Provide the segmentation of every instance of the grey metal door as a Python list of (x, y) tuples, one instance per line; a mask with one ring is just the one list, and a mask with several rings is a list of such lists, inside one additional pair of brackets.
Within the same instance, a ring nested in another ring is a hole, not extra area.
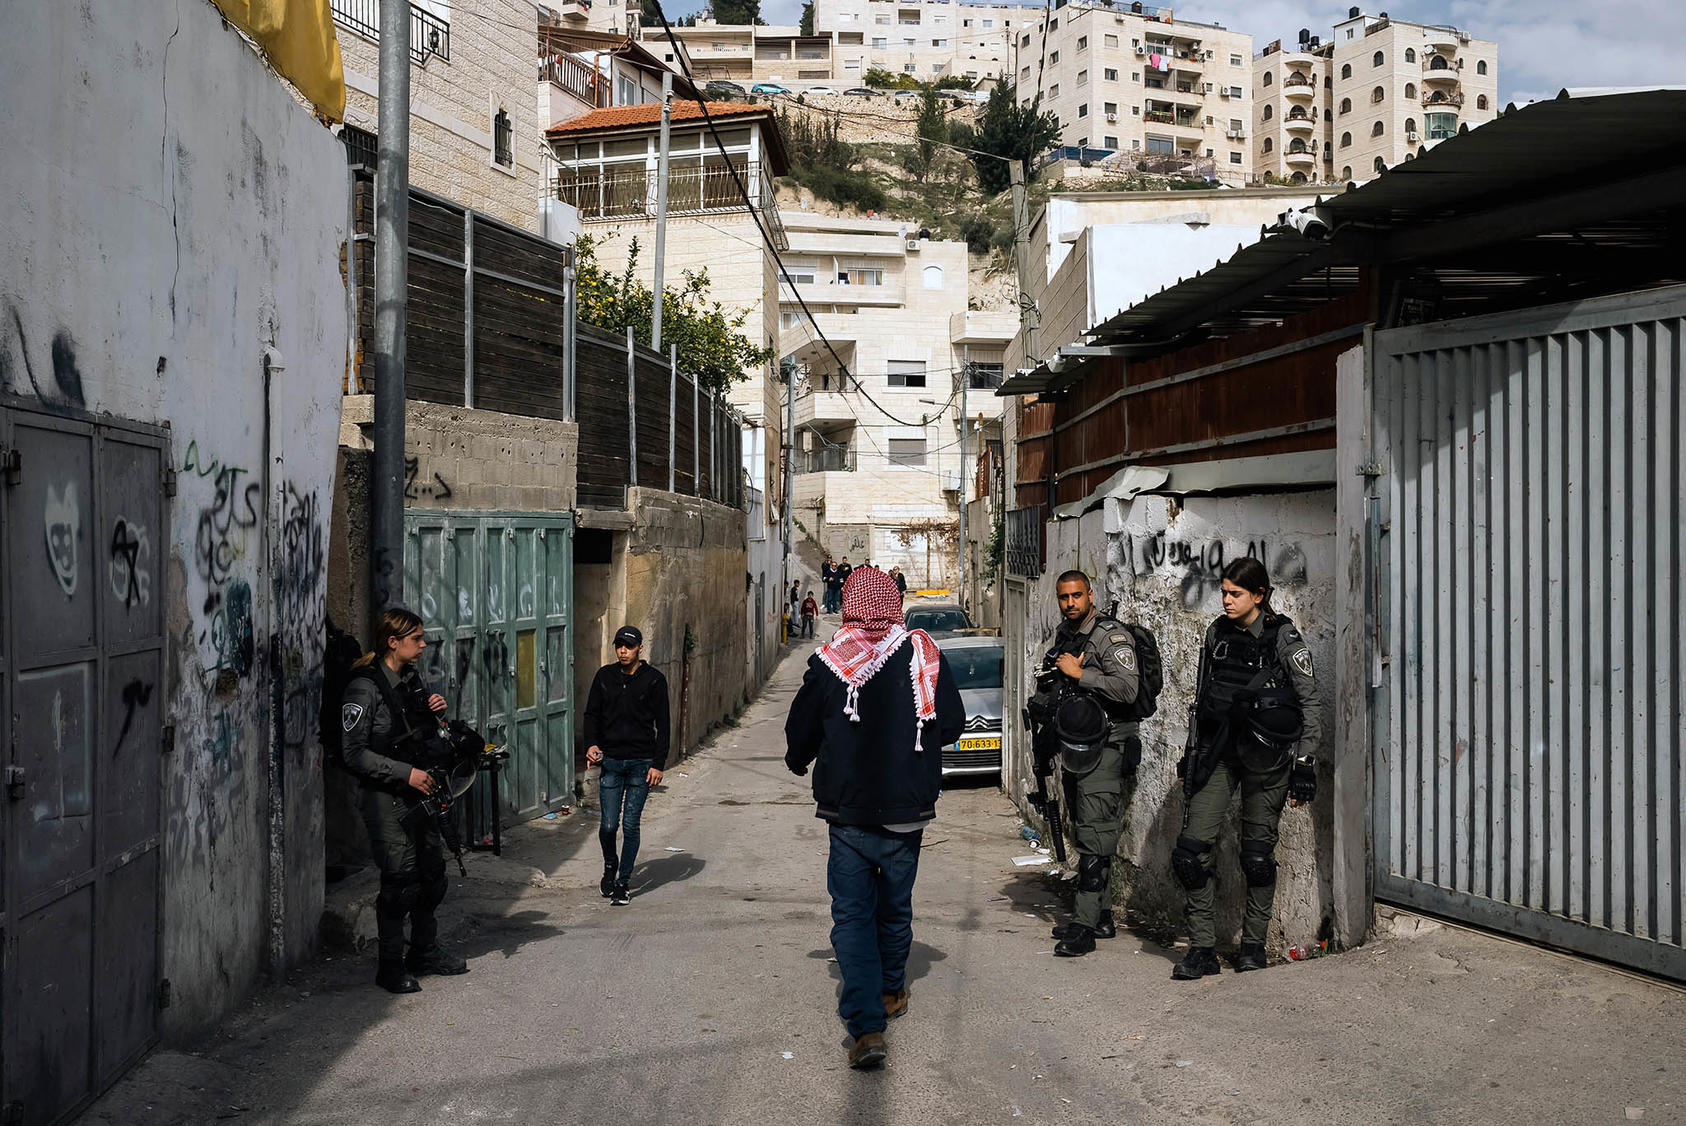
[(416, 510), (406, 514), (405, 592), (407, 600), (423, 618), (430, 644), (422, 659), (422, 678), (445, 692), (457, 714), (510, 752), (500, 795), (506, 820), (526, 820), (570, 803), (574, 784), (572, 721), (572, 517), (485, 513), (443, 513)]
[(6, 450), (6, 487), (0, 490), (1, 658), (4, 674), (4, 799), (0, 799), (3, 956), (3, 1070), (0, 1097), (8, 1124), (59, 1121), (109, 1084), (153, 1042), (156, 1032), (160, 868), (159, 778), (164, 700), (162, 548), (169, 543), (165, 499), (166, 446), (160, 431), (0, 409), (0, 445)]
[(1381, 675), (1374, 738), (1374, 858), (1377, 895), (1686, 980), (1681, 826), (1686, 814), (1680, 759), (1686, 682), (1679, 609), (1686, 527), (1682, 520), (1682, 348), (1686, 333), (1686, 287), (1377, 334), (1373, 356), (1373, 427), (1378, 477), (1375, 505)]

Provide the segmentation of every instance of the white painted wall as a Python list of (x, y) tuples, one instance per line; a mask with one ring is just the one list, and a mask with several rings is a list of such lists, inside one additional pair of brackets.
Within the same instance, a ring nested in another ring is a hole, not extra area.
[[(321, 912), (321, 800), (316, 732), (328, 520), (347, 341), (346, 297), (339, 262), (348, 223), (344, 151), (203, 0), (170, 0), (150, 19), (114, 21), (85, 4), (11, 5), (0, 41), (0, 152), (0, 387), (50, 410), (81, 410), (171, 426), (171, 459), (179, 474), (162, 582), (170, 642), (166, 691), (177, 747), (164, 766), (164, 975), (174, 983), (174, 1004), (162, 1016), (174, 1035), (201, 1027), (239, 1002), (263, 971), (271, 920), (268, 803), (270, 638), (277, 635), (286, 704), (283, 919), (288, 960), (310, 952)], [(78, 381), (55, 377), (55, 340), (73, 350)], [(227, 638), (250, 626), (255, 642), (249, 659)], [(265, 351), (285, 364), (272, 374), (266, 428)], [(267, 497), (258, 485), (267, 463), (274, 489)], [(269, 549), (282, 561), (277, 577), (266, 559)]]

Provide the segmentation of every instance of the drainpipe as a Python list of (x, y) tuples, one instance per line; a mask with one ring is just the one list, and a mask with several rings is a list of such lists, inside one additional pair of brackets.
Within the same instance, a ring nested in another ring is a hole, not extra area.
[(373, 411), (373, 474), (370, 488), (372, 515), (370, 631), (384, 610), (398, 603), (401, 594), (403, 537), (403, 479), (405, 428), (405, 373), (407, 334), (407, 248), (411, 14), (409, 0), (380, 0), (381, 32), (379, 43), (378, 104), (379, 159), (376, 176), (375, 383)]

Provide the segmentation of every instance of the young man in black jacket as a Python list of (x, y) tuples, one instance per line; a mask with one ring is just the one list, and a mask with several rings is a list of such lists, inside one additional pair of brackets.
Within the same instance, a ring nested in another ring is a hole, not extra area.
[[(651, 786), (661, 783), (670, 745), (670, 729), (668, 687), (665, 676), (641, 659), (642, 634), (630, 624), (617, 631), (614, 640), (617, 662), (599, 668), (590, 690), (583, 723), (588, 766), (601, 766), (599, 794), (601, 811), (600, 838), (605, 867), (599, 890), (614, 906), (629, 904), (629, 883), (640, 842), (641, 813)], [(616, 857), (616, 829), (623, 829), (623, 846)]]
[(854, 1041), (848, 1052), (849, 1066), (860, 1069), (881, 1066), (886, 1054), (883, 1032), (887, 1021), (907, 1008), (906, 964), (912, 940), (912, 895), (923, 829), (933, 818), (940, 788), (942, 747), (961, 735), (965, 719), (963, 703), (946, 660), (928, 634), (903, 628), (899, 595), (890, 576), (865, 567), (854, 572), (842, 593), (843, 628), (813, 655), (786, 722), (787, 767), (801, 777), (813, 763), (817, 815), (830, 823), (827, 881), (832, 900), (832, 941), (844, 985), (838, 1011)]

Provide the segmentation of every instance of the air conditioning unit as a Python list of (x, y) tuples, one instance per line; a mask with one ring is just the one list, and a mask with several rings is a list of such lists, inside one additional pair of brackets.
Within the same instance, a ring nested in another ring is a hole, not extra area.
[(1415, 131), (1407, 131), (1406, 138), (1408, 142), (1418, 142), (1420, 139), (1420, 134)]
[(960, 476), (959, 472), (951, 472), (942, 476), (942, 491), (947, 492), (958, 492), (960, 489)]
[(917, 252), (920, 248), (920, 240), (917, 238), (909, 238), (905, 240), (905, 249), (910, 252)]
[(1135, 53), (1138, 57), (1142, 57), (1146, 56), (1147, 52), (1145, 47), (1138, 44), (1135, 48)]
[(1109, 112), (1104, 115), (1107, 122), (1116, 122), (1118, 118), (1117, 112)]
[(1233, 140), (1243, 140), (1247, 137), (1245, 130), (1230, 130), (1225, 133), (1227, 138)]
[(1422, 52), (1425, 57), (1436, 54), (1436, 48), (1431, 45), (1425, 45)]

